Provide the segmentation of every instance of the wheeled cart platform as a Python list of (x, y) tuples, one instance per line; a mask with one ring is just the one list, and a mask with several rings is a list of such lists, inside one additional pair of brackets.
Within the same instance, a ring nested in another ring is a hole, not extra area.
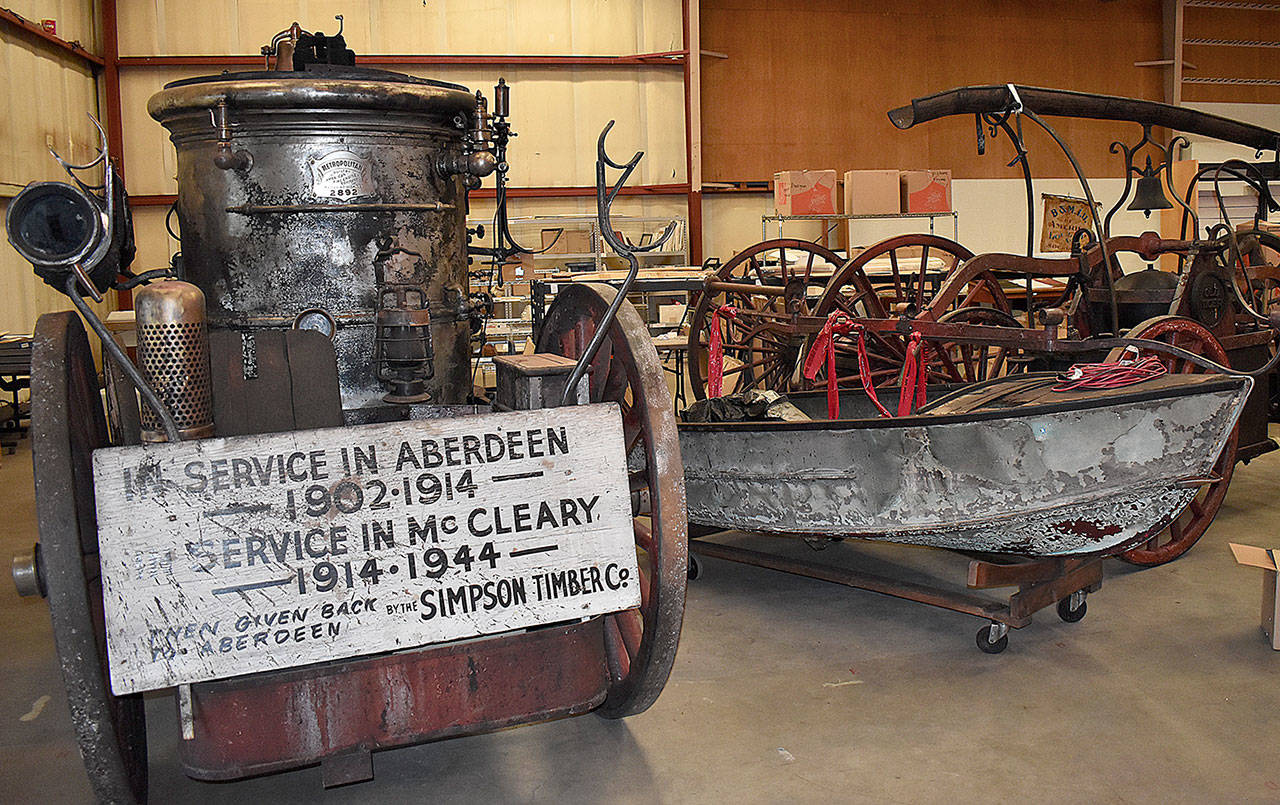
[(696, 538), (690, 540), (690, 579), (697, 579), (703, 571), (698, 557), (709, 557), (760, 567), (891, 596), (982, 618), (990, 622), (977, 632), (977, 646), (986, 653), (997, 654), (1007, 649), (1009, 628), (1018, 629), (1031, 625), (1033, 614), (1054, 604), (1061, 619), (1072, 624), (1085, 616), (1086, 595), (1101, 588), (1103, 573), (1101, 556), (1031, 559), (1007, 555), (952, 552), (968, 557), (967, 588), (975, 590), (1017, 587), (1004, 601), (956, 590), (817, 561), (804, 560), (715, 541), (709, 538), (731, 533), (693, 526)]

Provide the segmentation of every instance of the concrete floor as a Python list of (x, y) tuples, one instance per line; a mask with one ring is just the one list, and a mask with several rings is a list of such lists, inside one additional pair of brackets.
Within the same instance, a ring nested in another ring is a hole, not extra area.
[[(868, 593), (713, 560), (690, 590), (677, 667), (662, 697), (649, 712), (620, 723), (589, 716), (375, 754), (375, 781), (325, 792), (331, 802), (511, 801), (580, 802), (836, 801), (843, 802), (1280, 802), (1276, 712), (1280, 709), (1280, 654), (1270, 650), (1258, 628), (1260, 571), (1236, 567), (1225, 544), (1230, 540), (1276, 545), (1280, 514), (1276, 492), (1280, 453), (1239, 468), (1217, 522), (1197, 546), (1175, 564), (1140, 571), (1111, 560), (1103, 589), (1090, 597), (1087, 618), (1070, 626), (1047, 610), (1028, 628), (1013, 632), (1005, 654), (986, 656), (974, 646), (977, 619)], [(0, 579), (0, 802), (88, 802), (92, 798), (75, 745), (43, 602), (19, 599), (7, 579)], [(176, 759), (177, 731), (171, 697), (157, 697), (148, 704), (152, 802), (314, 802), (322, 792), (317, 768), (229, 784), (204, 784), (183, 777)], [(0, 462), (0, 557), (35, 540), (29, 447)], [(821, 556), (873, 570), (895, 565), (914, 579), (928, 573), (962, 585), (964, 561), (939, 552), (890, 546), (837, 545)], [(812, 556), (805, 544), (742, 536), (737, 541)]]

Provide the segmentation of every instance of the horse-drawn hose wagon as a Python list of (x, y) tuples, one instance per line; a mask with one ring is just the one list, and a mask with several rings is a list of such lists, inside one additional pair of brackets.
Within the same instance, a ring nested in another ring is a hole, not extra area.
[[(1027, 181), (1027, 254), (980, 254), (933, 234), (896, 236), (843, 259), (820, 245), (792, 240), (767, 241), (748, 248), (707, 275), (691, 321), (688, 358), (696, 396), (709, 399), (681, 425), (691, 524), (824, 538), (856, 537), (1041, 558), (1117, 555), (1135, 564), (1159, 564), (1181, 555), (1205, 532), (1221, 504), (1235, 464), (1277, 447), (1266, 432), (1274, 338), (1275, 268), (1266, 261), (1280, 240), (1256, 225), (1273, 201), (1255, 166), (1234, 162), (1202, 171), (1196, 180), (1223, 172), (1244, 180), (1260, 194), (1254, 226), (1238, 230), (1228, 223), (1201, 234), (1196, 213), (1178, 198), (1191, 239), (1111, 235), (1111, 218), (1126, 204), (1137, 211), (1173, 207), (1160, 190), (1181, 136), (1162, 146), (1152, 139), (1152, 127), (1165, 127), (1276, 152), (1280, 133), (1206, 114), (1145, 101), (1009, 85), (955, 89), (889, 112), (893, 123), (902, 129), (950, 114), (976, 115), (981, 153), (987, 134), (1010, 137)], [(1069, 257), (1032, 256), (1032, 182), (1020, 121), (1043, 127), (1076, 166), (1075, 157), (1041, 115), (1130, 121), (1143, 127), (1136, 145), (1112, 144), (1124, 161), (1126, 188), (1104, 217), (1077, 166), (1093, 225), (1076, 233)], [(756, 390), (787, 393), (797, 421), (727, 421), (714, 397)], [(698, 541), (694, 551), (827, 578), (832, 571)], [(1081, 362), (1107, 360), (1094, 385), (1064, 382), (1054, 374)], [(1039, 607), (1101, 581), (1097, 569), (1038, 597)], [(1122, 273), (1120, 255), (1149, 263), (1172, 254), (1179, 270)], [(1024, 625), (1034, 608), (1000, 612), (1004, 625)], [(984, 616), (990, 611), (965, 599), (952, 607)], [(1178, 414), (1194, 398), (1207, 407)]]

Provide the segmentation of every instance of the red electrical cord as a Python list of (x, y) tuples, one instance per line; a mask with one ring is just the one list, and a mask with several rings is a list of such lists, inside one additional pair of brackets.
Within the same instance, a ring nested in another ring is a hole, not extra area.
[(1051, 391), (1091, 390), (1114, 389), (1134, 385), (1167, 374), (1167, 368), (1154, 357), (1140, 357), (1135, 349), (1129, 347), (1118, 362), (1076, 364), (1059, 376), (1059, 382)]

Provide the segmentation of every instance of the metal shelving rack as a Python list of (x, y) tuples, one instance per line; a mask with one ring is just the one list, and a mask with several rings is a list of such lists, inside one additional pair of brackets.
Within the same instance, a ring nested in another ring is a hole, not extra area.
[[(762, 240), (769, 240), (768, 229), (771, 222), (777, 222), (777, 238), (782, 238), (785, 221), (841, 221), (864, 220), (918, 219), (925, 218), (929, 219), (929, 234), (935, 234), (935, 219), (950, 217), (952, 228), (952, 240), (958, 240), (958, 213), (954, 211), (946, 212), (866, 214), (765, 215), (761, 216), (762, 226)], [(824, 244), (835, 226), (825, 226), (823, 238)]]
[[(596, 216), (556, 215), (547, 216), (514, 217), (508, 222), (516, 241), (536, 250), (542, 247), (542, 231), (559, 229), (568, 232), (588, 232), (590, 249), (586, 252), (534, 254), (535, 271), (540, 271), (540, 265), (557, 270), (567, 270), (567, 263), (591, 260), (596, 271), (610, 267), (607, 261), (613, 258), (621, 263), (621, 258), (604, 242)], [(684, 265), (689, 261), (689, 245), (687, 221), (685, 217), (625, 216), (614, 216), (612, 220), (617, 230), (634, 242), (644, 244), (646, 236), (655, 239), (669, 223), (675, 222), (677, 228), (664, 250), (636, 254), (643, 265), (670, 263)]]
[[(1273, 15), (1280, 11), (1280, 2), (1242, 2), (1238, 0), (1164, 0), (1165, 28), (1164, 59), (1134, 62), (1137, 67), (1158, 67), (1165, 70), (1165, 102), (1177, 105), (1182, 105), (1183, 86), (1188, 84), (1249, 87), (1280, 87), (1280, 76), (1228, 76), (1188, 75), (1187, 70), (1197, 70), (1197, 66), (1188, 62), (1183, 58), (1187, 47), (1220, 47), (1237, 49), (1280, 48), (1280, 42), (1274, 38), (1264, 39), (1242, 36), (1238, 38), (1187, 35), (1184, 10), (1190, 8), (1225, 10), (1231, 12), (1259, 12)], [(1271, 30), (1275, 17), (1262, 16), (1256, 25), (1248, 30), (1263, 32)]]
[[(625, 265), (602, 238), (596, 216), (578, 215), (512, 217), (508, 222), (516, 242), (536, 251), (543, 247), (542, 233), (547, 230), (588, 232), (589, 252), (532, 254), (532, 273), (520, 281), (532, 283), (534, 291), (528, 296), (499, 295), (494, 298), (496, 315), (488, 320), (484, 344), (493, 345), (504, 343), (506, 352), (519, 352), (525, 339), (533, 336), (545, 303), (545, 278), (552, 274), (567, 271), (569, 263), (592, 262), (592, 269), (580, 273), (584, 275)], [(613, 216), (612, 221), (616, 229), (634, 242), (648, 242), (648, 238), (657, 238), (667, 225), (674, 221), (677, 227), (665, 249), (637, 254), (643, 267), (687, 264), (689, 259), (688, 225), (685, 217)], [(492, 358), (482, 357), (476, 359), (482, 367), (491, 363)], [(489, 223), (478, 219), (466, 222), (468, 227)], [(523, 308), (534, 305), (529, 318), (523, 318)], [(544, 297), (536, 298), (540, 289)], [(612, 259), (619, 265), (609, 265)]]

